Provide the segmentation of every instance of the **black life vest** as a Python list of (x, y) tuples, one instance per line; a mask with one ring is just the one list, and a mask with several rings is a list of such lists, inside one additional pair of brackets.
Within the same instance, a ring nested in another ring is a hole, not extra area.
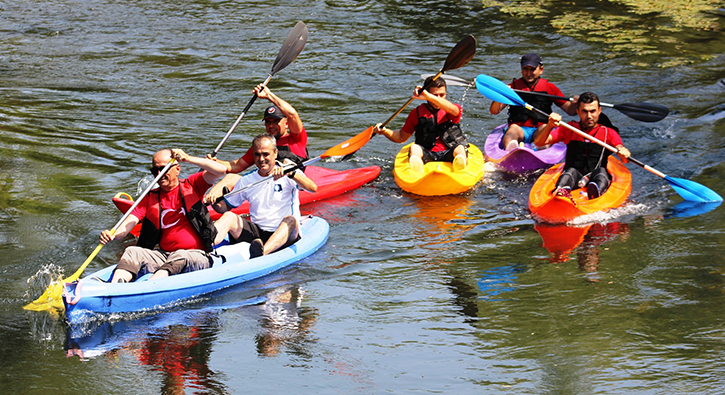
[(289, 146), (278, 146), (278, 151), (277, 160), (281, 162), (285, 159), (289, 159), (296, 164), (304, 171), (305, 167), (301, 166), (303, 162), (309, 158), (309, 154), (307, 149), (305, 149), (306, 157), (304, 158), (292, 152)]
[[(415, 143), (430, 151), (434, 147), (437, 137), (440, 137), (442, 141), (449, 150), (459, 145), (468, 146), (467, 140), (461, 129), (459, 124), (451, 121), (447, 120), (439, 124), (437, 122), (437, 112), (445, 110), (439, 109), (434, 115), (426, 105), (417, 107), (418, 122), (415, 128)], [(432, 117), (425, 116), (425, 114), (421, 115), (420, 110), (423, 106)]]
[[(533, 111), (531, 111), (522, 106), (509, 106), (508, 124), (525, 122), (530, 118), (534, 121), (535, 125), (548, 122), (548, 117)], [(548, 114), (552, 113), (552, 99), (538, 95), (517, 92), (522, 99), (526, 102)], [(512, 83), (513, 89), (522, 90), (527, 90), (544, 93), (548, 93), (548, 79), (539, 78), (531, 89), (522, 79), (514, 79)]]
[[(608, 161), (608, 157), (613, 153), (598, 144), (592, 142), (576, 141), (572, 140), (567, 145), (567, 149), (564, 168), (572, 167), (578, 170), (581, 174), (586, 175), (590, 173), (595, 169), (599, 167), (606, 168)], [(597, 125), (596, 129), (588, 133), (601, 141), (606, 141), (606, 133), (614, 133), (614, 131), (602, 125)], [(574, 127), (581, 128), (577, 122)]]
[[(196, 197), (191, 184), (186, 179), (180, 180), (179, 189), (180, 197), (188, 219), (197, 233), (203, 241), (205, 251), (209, 252), (213, 251), (214, 240), (217, 234), (206, 205), (202, 201)], [(143, 219), (141, 231), (136, 246), (151, 249), (153, 249), (159, 242), (161, 238), (161, 219), (160, 192), (157, 188), (149, 193), (156, 196), (156, 201), (152, 206), (147, 208), (145, 218)], [(185, 201), (194, 202), (191, 208)]]

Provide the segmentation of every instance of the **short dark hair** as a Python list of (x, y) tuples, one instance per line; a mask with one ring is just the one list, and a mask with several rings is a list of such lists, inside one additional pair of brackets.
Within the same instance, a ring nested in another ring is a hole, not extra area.
[(434, 76), (430, 76), (426, 78), (424, 82), (424, 86), (426, 86), (426, 90), (430, 92), (430, 88), (433, 88), (446, 87), (446, 83), (445, 79), (440, 77), (436, 79), (433, 79)]
[(258, 135), (253, 139), (252, 143), (252, 147), (257, 147), (261, 146), (263, 140), (267, 139), (268, 140), (272, 143), (273, 149), (276, 150), (277, 148), (276, 143), (276, 139), (274, 136), (270, 135), (267, 133), (263, 133)]
[(578, 109), (581, 103), (586, 104), (593, 103), (595, 100), (599, 105), (599, 99), (597, 95), (595, 93), (591, 92), (583, 92), (579, 97), (577, 107)]

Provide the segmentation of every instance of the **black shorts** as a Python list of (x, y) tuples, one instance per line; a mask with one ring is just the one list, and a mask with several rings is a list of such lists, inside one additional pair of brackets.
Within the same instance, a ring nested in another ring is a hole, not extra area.
[(271, 236), (273, 232), (264, 231), (258, 226), (252, 222), (247, 218), (241, 218), (243, 223), (243, 227), (242, 231), (239, 236), (240, 237), (235, 238), (230, 234), (229, 236), (230, 244), (236, 244), (240, 242), (247, 242), (251, 243), (255, 239), (259, 238), (265, 243)]
[[(236, 244), (240, 242), (246, 242), (251, 243), (255, 239), (261, 239), (264, 244), (271, 236), (274, 232), (265, 231), (248, 219), (249, 218), (244, 217), (240, 219), (242, 219), (243, 225), (243, 229), (238, 238), (235, 238), (231, 235), (229, 235), (229, 240), (230, 244)], [(298, 235), (296, 239), (291, 243), (286, 244), (282, 247), (280, 249), (288, 246), (299, 240), (302, 238)]]
[[(426, 149), (423, 149), (423, 162), (425, 163), (434, 161), (441, 162), (452, 162), (454, 158), (454, 148), (448, 149), (441, 151), (430, 151)], [(466, 149), (466, 155), (467, 153), (467, 147)]]

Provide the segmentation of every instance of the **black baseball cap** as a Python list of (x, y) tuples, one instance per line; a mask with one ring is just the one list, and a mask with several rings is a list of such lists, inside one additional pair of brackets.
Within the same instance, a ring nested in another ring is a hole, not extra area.
[(274, 105), (267, 107), (264, 112), (264, 116), (263, 119), (271, 118), (274, 119), (279, 119), (286, 118), (286, 117), (279, 108)]
[(534, 53), (530, 53), (523, 56), (522, 55), (521, 62), (521, 66), (522, 68), (527, 66), (538, 67), (539, 65), (543, 65), (543, 62), (540, 56)]

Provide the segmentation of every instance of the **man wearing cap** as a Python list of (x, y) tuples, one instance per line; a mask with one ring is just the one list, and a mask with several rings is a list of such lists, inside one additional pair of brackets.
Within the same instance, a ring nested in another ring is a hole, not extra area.
[[(512, 106), (509, 110), (508, 127), (502, 140), (501, 147), (507, 150), (511, 150), (517, 147), (522, 142), (529, 143), (533, 141), (534, 133), (543, 129), (549, 121), (547, 117), (520, 106)], [(516, 90), (538, 92), (556, 96), (564, 96), (560, 89), (545, 79), (541, 78), (544, 69), (543, 62), (540, 56), (534, 53), (524, 55), (521, 59), (521, 68), (522, 78), (514, 79), (509, 87)], [(554, 100), (542, 96), (518, 92), (522, 99), (526, 102), (548, 114), (552, 112), (552, 101), (569, 115), (576, 115), (578, 96), (574, 96), (573, 101), (561, 100)], [(490, 113), (495, 115), (501, 112), (508, 105), (493, 101), (490, 108)]]
[[(307, 145), (307, 134), (297, 111), (287, 102), (271, 92), (267, 86), (261, 84), (254, 88), (254, 93), (260, 98), (268, 100), (273, 104), (265, 109), (263, 119), (267, 133), (275, 138), (278, 151), (278, 160), (283, 161), (287, 159), (299, 164), (308, 158)], [(242, 157), (232, 161), (216, 160), (227, 167), (227, 173), (240, 173), (254, 164), (253, 146)], [(223, 195), (222, 183), (220, 182), (212, 188), (208, 195), (211, 199), (215, 199)]]

